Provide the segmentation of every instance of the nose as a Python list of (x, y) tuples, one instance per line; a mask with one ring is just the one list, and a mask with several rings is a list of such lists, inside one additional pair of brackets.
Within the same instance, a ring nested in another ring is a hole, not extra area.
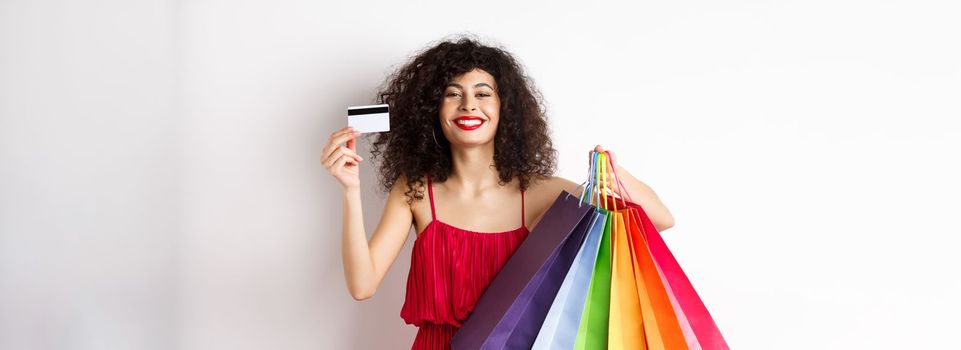
[(461, 111), (472, 111), (476, 110), (474, 103), (475, 102), (473, 98), (469, 97), (462, 99), (462, 101), (463, 101), (460, 107)]

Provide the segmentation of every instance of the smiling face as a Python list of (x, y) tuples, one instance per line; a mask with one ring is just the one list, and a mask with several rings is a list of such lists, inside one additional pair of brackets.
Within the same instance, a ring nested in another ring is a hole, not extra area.
[(499, 118), (500, 102), (494, 77), (482, 69), (475, 69), (455, 77), (447, 85), (442, 96), (439, 109), (439, 115), (443, 133), (452, 145), (480, 145), (492, 142), (496, 132)]

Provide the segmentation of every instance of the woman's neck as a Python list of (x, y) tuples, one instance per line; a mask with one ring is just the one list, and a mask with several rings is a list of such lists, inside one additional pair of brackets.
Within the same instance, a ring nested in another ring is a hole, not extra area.
[(484, 145), (465, 147), (452, 146), (452, 172), (447, 181), (449, 185), (456, 187), (465, 195), (472, 196), (491, 188), (499, 187), (499, 174), (496, 168), (493, 156), (494, 150), (493, 143), (489, 143)]

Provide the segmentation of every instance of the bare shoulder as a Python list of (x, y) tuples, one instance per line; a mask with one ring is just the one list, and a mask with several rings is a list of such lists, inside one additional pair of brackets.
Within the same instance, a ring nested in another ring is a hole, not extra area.
[(408, 202), (407, 193), (409, 189), (409, 182), (407, 177), (403, 175), (400, 175), (391, 187), (385, 205), (397, 209), (403, 208), (410, 213), (411, 220), (416, 216), (416, 210), (419, 205), (418, 201)]
[(532, 228), (536, 226), (545, 212), (564, 191), (568, 192), (579, 197), (578, 184), (565, 178), (554, 176), (533, 180), (525, 193), (529, 200), (527, 206), (529, 210), (527, 215), (531, 218), (528, 227)]
[[(407, 207), (410, 213), (411, 222), (415, 227), (416, 232), (421, 232), (426, 225), (431, 219), (430, 204), (429, 206), (427, 183), (426, 177), (420, 177), (420, 183), (416, 183), (416, 181), (410, 180), (404, 175), (400, 175), (392, 187), (390, 196), (394, 198), (399, 202), (403, 202)], [(410, 189), (409, 184), (414, 181), (413, 188), (415, 192), (412, 195), (417, 192), (421, 192), (422, 198), (418, 199), (415, 198), (412, 202), (408, 203), (408, 199), (407, 194)]]
[(551, 176), (533, 181), (528, 190), (529, 194), (538, 198), (552, 201), (564, 191), (566, 191), (572, 194), (578, 194), (578, 184), (566, 178), (555, 176)]
[[(415, 182), (413, 188), (415, 192), (422, 192), (425, 199), (427, 195), (426, 183), (427, 184), (426, 177), (419, 177), (420, 182), (416, 184), (416, 181), (408, 179), (406, 175), (400, 174), (392, 186), (390, 191), (392, 195), (396, 195), (402, 197), (406, 199), (406, 195), (409, 190), (411, 182)], [(414, 203), (418, 203), (418, 200), (415, 200)]]
[(393, 184), (388, 195), (389, 200), (402, 200), (406, 202), (406, 198), (405, 194), (408, 188), (408, 178), (404, 175), (400, 175)]

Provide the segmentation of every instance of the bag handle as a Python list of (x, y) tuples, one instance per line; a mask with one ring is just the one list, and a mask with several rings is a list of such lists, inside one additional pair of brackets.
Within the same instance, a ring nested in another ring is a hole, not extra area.
[(600, 208), (608, 209), (607, 204), (606, 181), (606, 163), (605, 154), (593, 151), (590, 154), (590, 165), (585, 190), (582, 194), (582, 201), (585, 197), (589, 198), (589, 202)]
[[(607, 170), (608, 158), (607, 154), (603, 153), (599, 153), (599, 159), (601, 163), (601, 169), (599, 174), (600, 178), (601, 188), (602, 186), (601, 192), (604, 197), (603, 202), (606, 210), (607, 209), (608, 197), (608, 191), (611, 189), (608, 180), (608, 174)], [(613, 201), (613, 210), (617, 212), (617, 205), (616, 201)], [(613, 194), (613, 190), (611, 193)]]
[[(611, 185), (615, 186), (619, 193), (625, 194), (618, 197), (621, 201), (621, 206), (624, 208), (628, 207), (627, 201), (634, 202), (616, 171), (617, 168), (609, 149), (602, 152), (591, 151), (590, 156), (588, 179), (577, 186), (576, 190), (583, 187), (584, 189), (579, 199), (582, 203), (586, 198), (589, 203), (596, 203), (596, 206), (608, 209), (607, 205), (608, 201), (607, 190), (611, 190), (611, 194), (615, 192)], [(612, 179), (612, 183), (608, 183), (608, 168)], [(614, 210), (617, 211), (617, 200), (614, 200)]]
[[(607, 158), (611, 167), (614, 180), (619, 192), (625, 194), (621, 198), (622, 202), (625, 207), (628, 206), (624, 202), (624, 197), (626, 196), (628, 201), (634, 202), (626, 188), (620, 180), (620, 178), (617, 174), (616, 170), (616, 166), (613, 160), (613, 156), (606, 157)], [(610, 155), (609, 150), (605, 150), (604, 153)]]
[(595, 162), (592, 153), (589, 160), (588, 173), (587, 179), (575, 188), (575, 193), (578, 189), (584, 187), (579, 198), (579, 208), (586, 199), (589, 205), (593, 194), (593, 174), (595, 167)]
[(584, 190), (581, 195), (580, 200), (582, 203), (586, 200), (590, 203), (607, 210), (606, 201), (602, 201), (602, 194), (606, 200), (606, 193), (604, 193), (601, 180), (603, 172), (602, 165), (603, 167), (606, 161), (600, 157), (604, 156), (598, 152), (592, 151), (589, 156), (590, 158), (588, 176), (586, 181), (577, 187), (579, 188), (583, 186)]

